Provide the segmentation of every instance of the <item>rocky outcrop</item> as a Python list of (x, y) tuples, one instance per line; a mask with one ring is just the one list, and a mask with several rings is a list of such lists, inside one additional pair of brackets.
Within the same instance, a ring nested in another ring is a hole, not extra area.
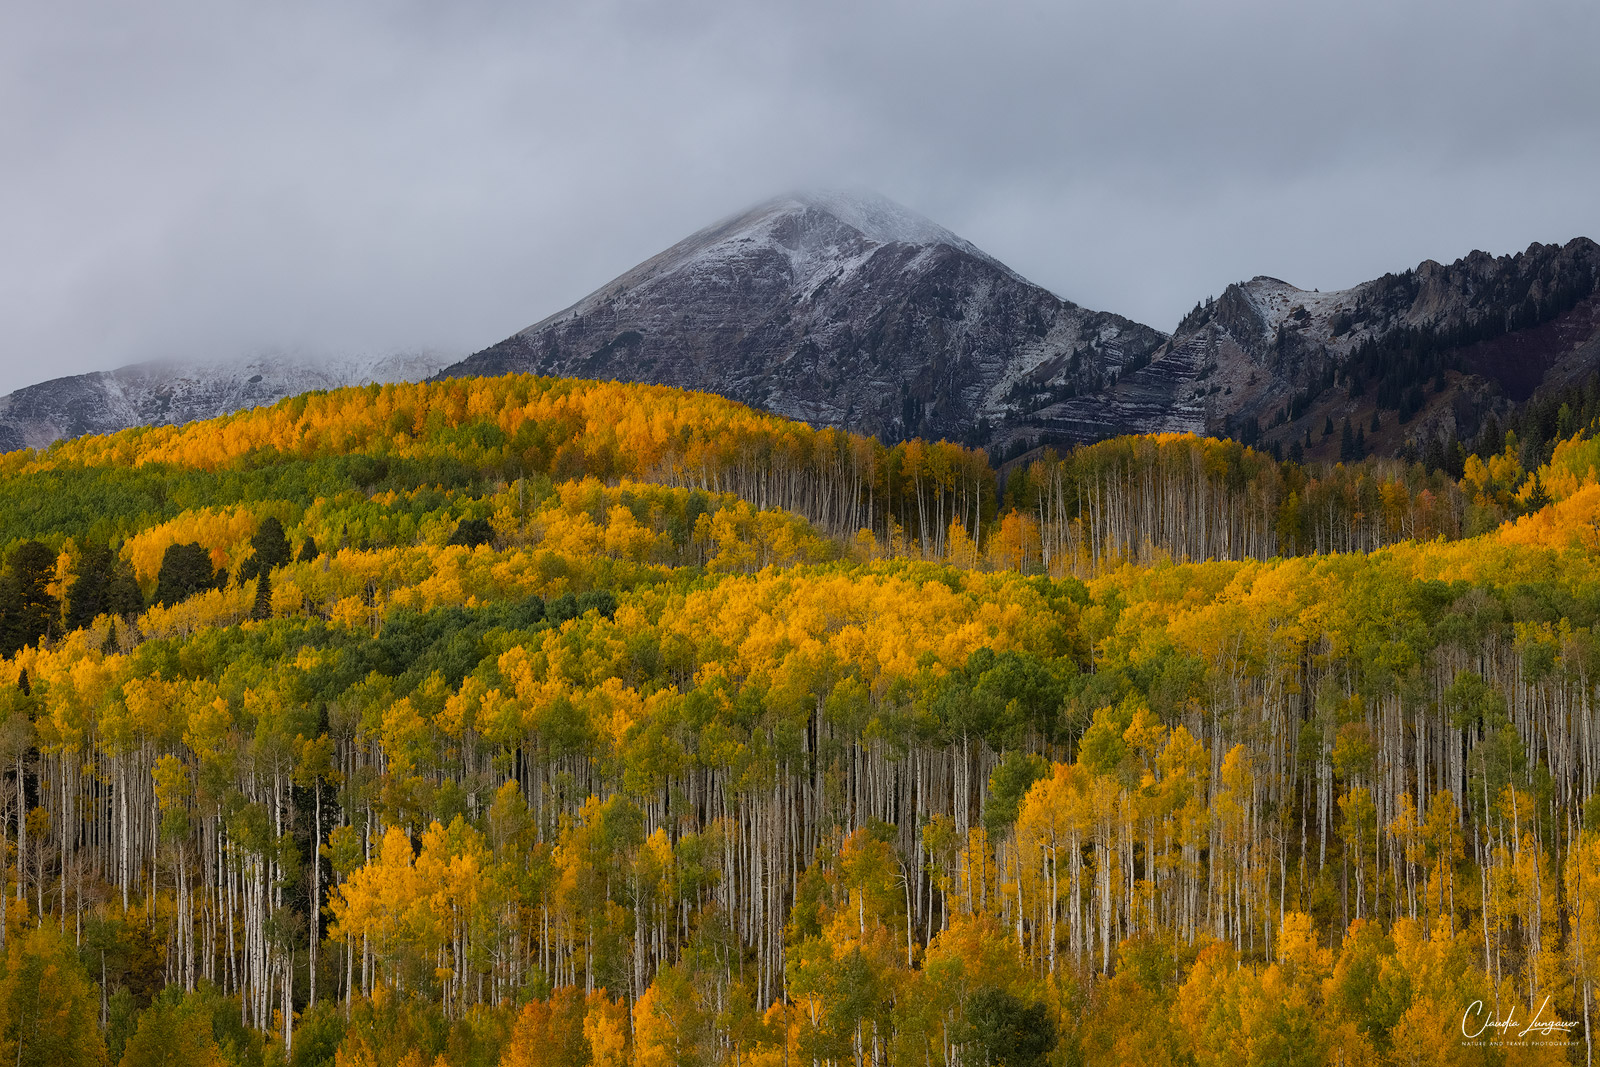
[[(1196, 307), (1154, 355), (1150, 367), (1124, 377), (1097, 396), (1076, 402), (1079, 409), (1117, 412), (1142, 429), (1185, 428), (1302, 450), (1317, 458), (1337, 458), (1338, 436), (1323, 434), (1327, 425), (1349, 419), (1365, 432), (1376, 422), (1368, 450), (1396, 453), (1440, 437), (1470, 438), (1489, 414), (1504, 414), (1542, 388), (1578, 381), (1600, 370), (1600, 246), (1582, 237), (1561, 246), (1534, 244), (1520, 254), (1495, 257), (1479, 251), (1448, 265), (1432, 262), (1337, 292), (1304, 291), (1275, 278), (1259, 277), (1228, 287), (1221, 296)], [(1060, 419), (1057, 409), (1039, 414)]]

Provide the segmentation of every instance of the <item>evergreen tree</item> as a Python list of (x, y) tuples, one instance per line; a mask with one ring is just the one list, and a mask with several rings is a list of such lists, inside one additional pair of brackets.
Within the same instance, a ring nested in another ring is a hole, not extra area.
[(291, 561), (292, 552), (281, 523), (274, 515), (264, 519), (251, 539), (252, 554), (240, 568), (238, 579), (241, 584)]
[(1530, 512), (1537, 511), (1549, 504), (1551, 499), (1540, 478), (1539, 474), (1536, 469), (1532, 475), (1532, 483), (1526, 508)]
[(29, 540), (14, 549), (4, 574), (0, 576), (0, 655), (8, 656), (60, 631), (59, 603), (48, 588), (55, 575), (56, 553), (39, 541)]
[(1056, 1028), (1048, 1008), (1042, 1004), (1026, 1004), (1008, 991), (991, 986), (979, 990), (968, 999), (965, 1010), (966, 1022), (962, 1042), (971, 1055), (963, 1058), (963, 1062), (1004, 1067), (1043, 1067), (1057, 1042)]
[(1370, 423), (1369, 429), (1373, 432), (1378, 432), (1381, 428), (1380, 413), (1375, 407)]
[(297, 557), (298, 562), (308, 562), (315, 559), (320, 555), (320, 551), (314, 540), (311, 536), (307, 536), (303, 542)]
[(475, 547), (493, 543), (493, 529), (487, 520), (479, 518), (468, 518), (461, 521), (447, 543), (451, 545), (464, 545), (468, 547)]
[(217, 577), (212, 570), (209, 553), (197, 543), (171, 545), (165, 551), (157, 578), (155, 602), (162, 606), (170, 606), (198, 592), (215, 587)]
[(1505, 440), (1505, 435), (1495, 414), (1490, 413), (1486, 418), (1478, 437), (1474, 451), (1481, 459), (1498, 454), (1503, 451)]
[(86, 628), (100, 615), (123, 616), (139, 613), (144, 607), (142, 596), (130, 568), (109, 545), (86, 545), (74, 564), (75, 577), (68, 591), (64, 625), (66, 632)]
[(275, 516), (268, 516), (261, 524), (251, 541), (254, 556), (262, 573), (270, 573), (271, 569), (287, 563), (291, 560), (291, 550), (280, 521)]
[(1334, 432), (1334, 422), (1330, 413), (1326, 418), (1324, 427), (1322, 433), (1323, 438), (1329, 436)]
[(1339, 458), (1341, 462), (1349, 462), (1358, 458), (1356, 450), (1356, 442), (1354, 432), (1348, 416), (1342, 424)]
[(1445, 468), (1447, 464), (1445, 444), (1443, 440), (1436, 436), (1431, 436), (1423, 452), (1423, 462), (1425, 467), (1430, 473)]
[(270, 581), (267, 573), (263, 571), (257, 575), (255, 600), (251, 616), (258, 621), (270, 618), (272, 614)]

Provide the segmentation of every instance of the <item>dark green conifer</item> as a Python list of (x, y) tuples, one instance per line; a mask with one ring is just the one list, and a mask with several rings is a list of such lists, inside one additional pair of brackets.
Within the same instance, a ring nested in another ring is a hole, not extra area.
[(24, 542), (13, 551), (4, 572), (0, 576), (0, 655), (9, 656), (60, 631), (60, 605), (48, 586), (55, 577), (56, 553), (37, 539)]
[(252, 612), (252, 619), (261, 620), (270, 618), (272, 614), (270, 581), (267, 573), (263, 571), (257, 575), (255, 600)]
[(138, 613), (144, 606), (141, 592), (129, 566), (110, 545), (90, 544), (85, 546), (74, 563), (74, 578), (68, 589), (63, 629), (70, 631), (87, 628), (99, 615), (124, 616)]
[(209, 553), (198, 543), (173, 544), (166, 549), (158, 574), (155, 603), (164, 606), (170, 606), (198, 592), (215, 587), (217, 577), (212, 568)]

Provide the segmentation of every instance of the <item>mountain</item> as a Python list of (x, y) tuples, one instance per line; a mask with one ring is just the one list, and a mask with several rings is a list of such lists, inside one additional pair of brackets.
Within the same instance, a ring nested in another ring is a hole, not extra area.
[(1126, 374), (1100, 397), (1063, 403), (1034, 413), (1035, 424), (1070, 435), (1083, 408), (1182, 413), (1201, 431), (1300, 450), (1316, 458), (1338, 459), (1341, 434), (1323, 432), (1350, 420), (1371, 453), (1419, 454), (1452, 438), (1471, 442), (1487, 424), (1497, 425), (1535, 396), (1582, 383), (1600, 370), (1600, 245), (1580, 237), (1562, 245), (1533, 244), (1523, 253), (1496, 257), (1477, 250), (1447, 266), (1433, 261), (1338, 292), (1308, 292), (1269, 276), (1231, 285), (1217, 298), (1196, 306), (1145, 366)]
[(61, 377), (20, 389), (0, 398), (0, 452), (26, 447), (41, 448), (60, 438), (110, 432), (138, 425), (177, 424), (267, 404), (304, 392), (371, 383), (421, 380), (436, 371), (448, 359), (430, 353), (404, 353), (377, 357), (315, 358), (304, 356), (260, 356), (244, 361), (156, 361), (127, 366), (115, 370)]
[(1496, 257), (1479, 250), (1446, 266), (1433, 261), (1339, 291), (1307, 291), (1265, 275), (1232, 285), (1185, 316), (1171, 336), (1118, 315), (1082, 308), (1028, 281), (971, 243), (894, 202), (872, 194), (830, 192), (782, 196), (691, 235), (565, 309), (457, 363), (423, 354), (337, 361), (263, 357), (244, 363), (148, 364), (48, 381), (0, 398), (0, 450), (47, 444), (60, 437), (210, 417), (308, 390), (369, 382), (519, 373), (663, 384), (716, 393), (781, 415), (896, 440), (914, 436), (957, 440), (1009, 458), (1036, 447), (1090, 442), (1123, 433), (1189, 432), (1233, 437), (1290, 455), (1332, 460), (1353, 454), (1342, 430), (1348, 421), (1356, 451), (1395, 455), (1445, 454), (1451, 441), (1489, 443), (1533, 401), (1555, 416), (1563, 388), (1593, 381), (1600, 370), (1600, 246), (1585, 238)]
[(1102, 388), (1122, 368), (1141, 365), (1166, 339), (1164, 334), (1120, 316), (1081, 308), (1033, 284), (965, 240), (891, 201), (869, 194), (811, 193), (781, 197), (695, 233), (554, 315), (442, 371), (440, 377), (499, 374), (513, 371), (663, 384), (712, 392), (790, 417), (896, 439), (916, 435), (988, 444), (1007, 422), (1044, 403)]
[(1321, 458), (1338, 459), (1344, 420), (1362, 435), (1367, 451), (1416, 454), (1450, 439), (1469, 440), (1540, 392), (1582, 380), (1600, 368), (1600, 247), (1585, 238), (1500, 257), (1477, 251), (1447, 266), (1432, 261), (1337, 292), (1304, 291), (1278, 279), (1258, 276), (1196, 306), (1170, 337), (1118, 315), (1081, 308), (1028, 281), (972, 244), (891, 201), (869, 194), (811, 193), (781, 197), (698, 232), (553, 315), (439, 373), (441, 377), (526, 371), (550, 375), (658, 383), (713, 392), (791, 417), (894, 438), (948, 437), (1010, 455), (1041, 444), (1078, 444), (1122, 433), (1191, 432), (1228, 436)]

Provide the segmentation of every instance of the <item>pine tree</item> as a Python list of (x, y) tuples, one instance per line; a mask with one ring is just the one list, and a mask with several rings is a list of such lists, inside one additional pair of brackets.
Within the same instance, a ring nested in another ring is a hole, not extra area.
[(320, 551), (315, 541), (311, 536), (307, 536), (303, 542), (297, 557), (297, 562), (308, 562), (315, 559), (320, 555)]
[(241, 584), (291, 561), (292, 553), (281, 523), (274, 515), (264, 519), (251, 539), (252, 554), (240, 568), (239, 579)]
[(1006, 990), (990, 986), (980, 989), (969, 998), (965, 1007), (966, 1022), (961, 1037), (977, 1063), (1025, 1067), (1043, 1064), (1059, 1038), (1048, 1008), (1042, 1004), (1027, 1004)]
[(1356, 442), (1354, 432), (1348, 416), (1344, 421), (1342, 426), (1339, 456), (1341, 462), (1349, 462), (1359, 458), (1356, 451)]
[(468, 518), (461, 521), (447, 543), (451, 545), (463, 545), (469, 547), (475, 547), (492, 543), (493, 539), (493, 529), (487, 520), (480, 518)]
[(1537, 469), (1532, 476), (1532, 483), (1526, 508), (1529, 512), (1538, 511), (1550, 503), (1551, 498), (1541, 480)]
[(5, 572), (0, 577), (0, 655), (8, 656), (59, 631), (60, 625), (59, 604), (48, 588), (55, 574), (56, 554), (40, 541), (31, 540), (22, 543), (13, 552)]
[(254, 556), (263, 572), (268, 573), (274, 568), (289, 562), (291, 558), (291, 551), (281, 523), (275, 516), (268, 516), (261, 524), (251, 541)]
[(145, 607), (137, 583), (128, 564), (108, 545), (89, 544), (85, 547), (74, 563), (75, 578), (68, 590), (64, 629), (70, 631), (86, 628), (100, 615), (123, 616), (137, 613)]
[(165, 550), (157, 579), (157, 585), (154, 602), (162, 606), (170, 606), (196, 593), (214, 587), (215, 581), (209, 554), (199, 543), (173, 544)]
[(1322, 433), (1323, 438), (1329, 436), (1334, 432), (1334, 422), (1330, 413), (1326, 418), (1324, 427)]
[(270, 618), (272, 614), (271, 594), (270, 581), (267, 573), (263, 571), (256, 576), (256, 592), (252, 615), (253, 619), (262, 620)]

